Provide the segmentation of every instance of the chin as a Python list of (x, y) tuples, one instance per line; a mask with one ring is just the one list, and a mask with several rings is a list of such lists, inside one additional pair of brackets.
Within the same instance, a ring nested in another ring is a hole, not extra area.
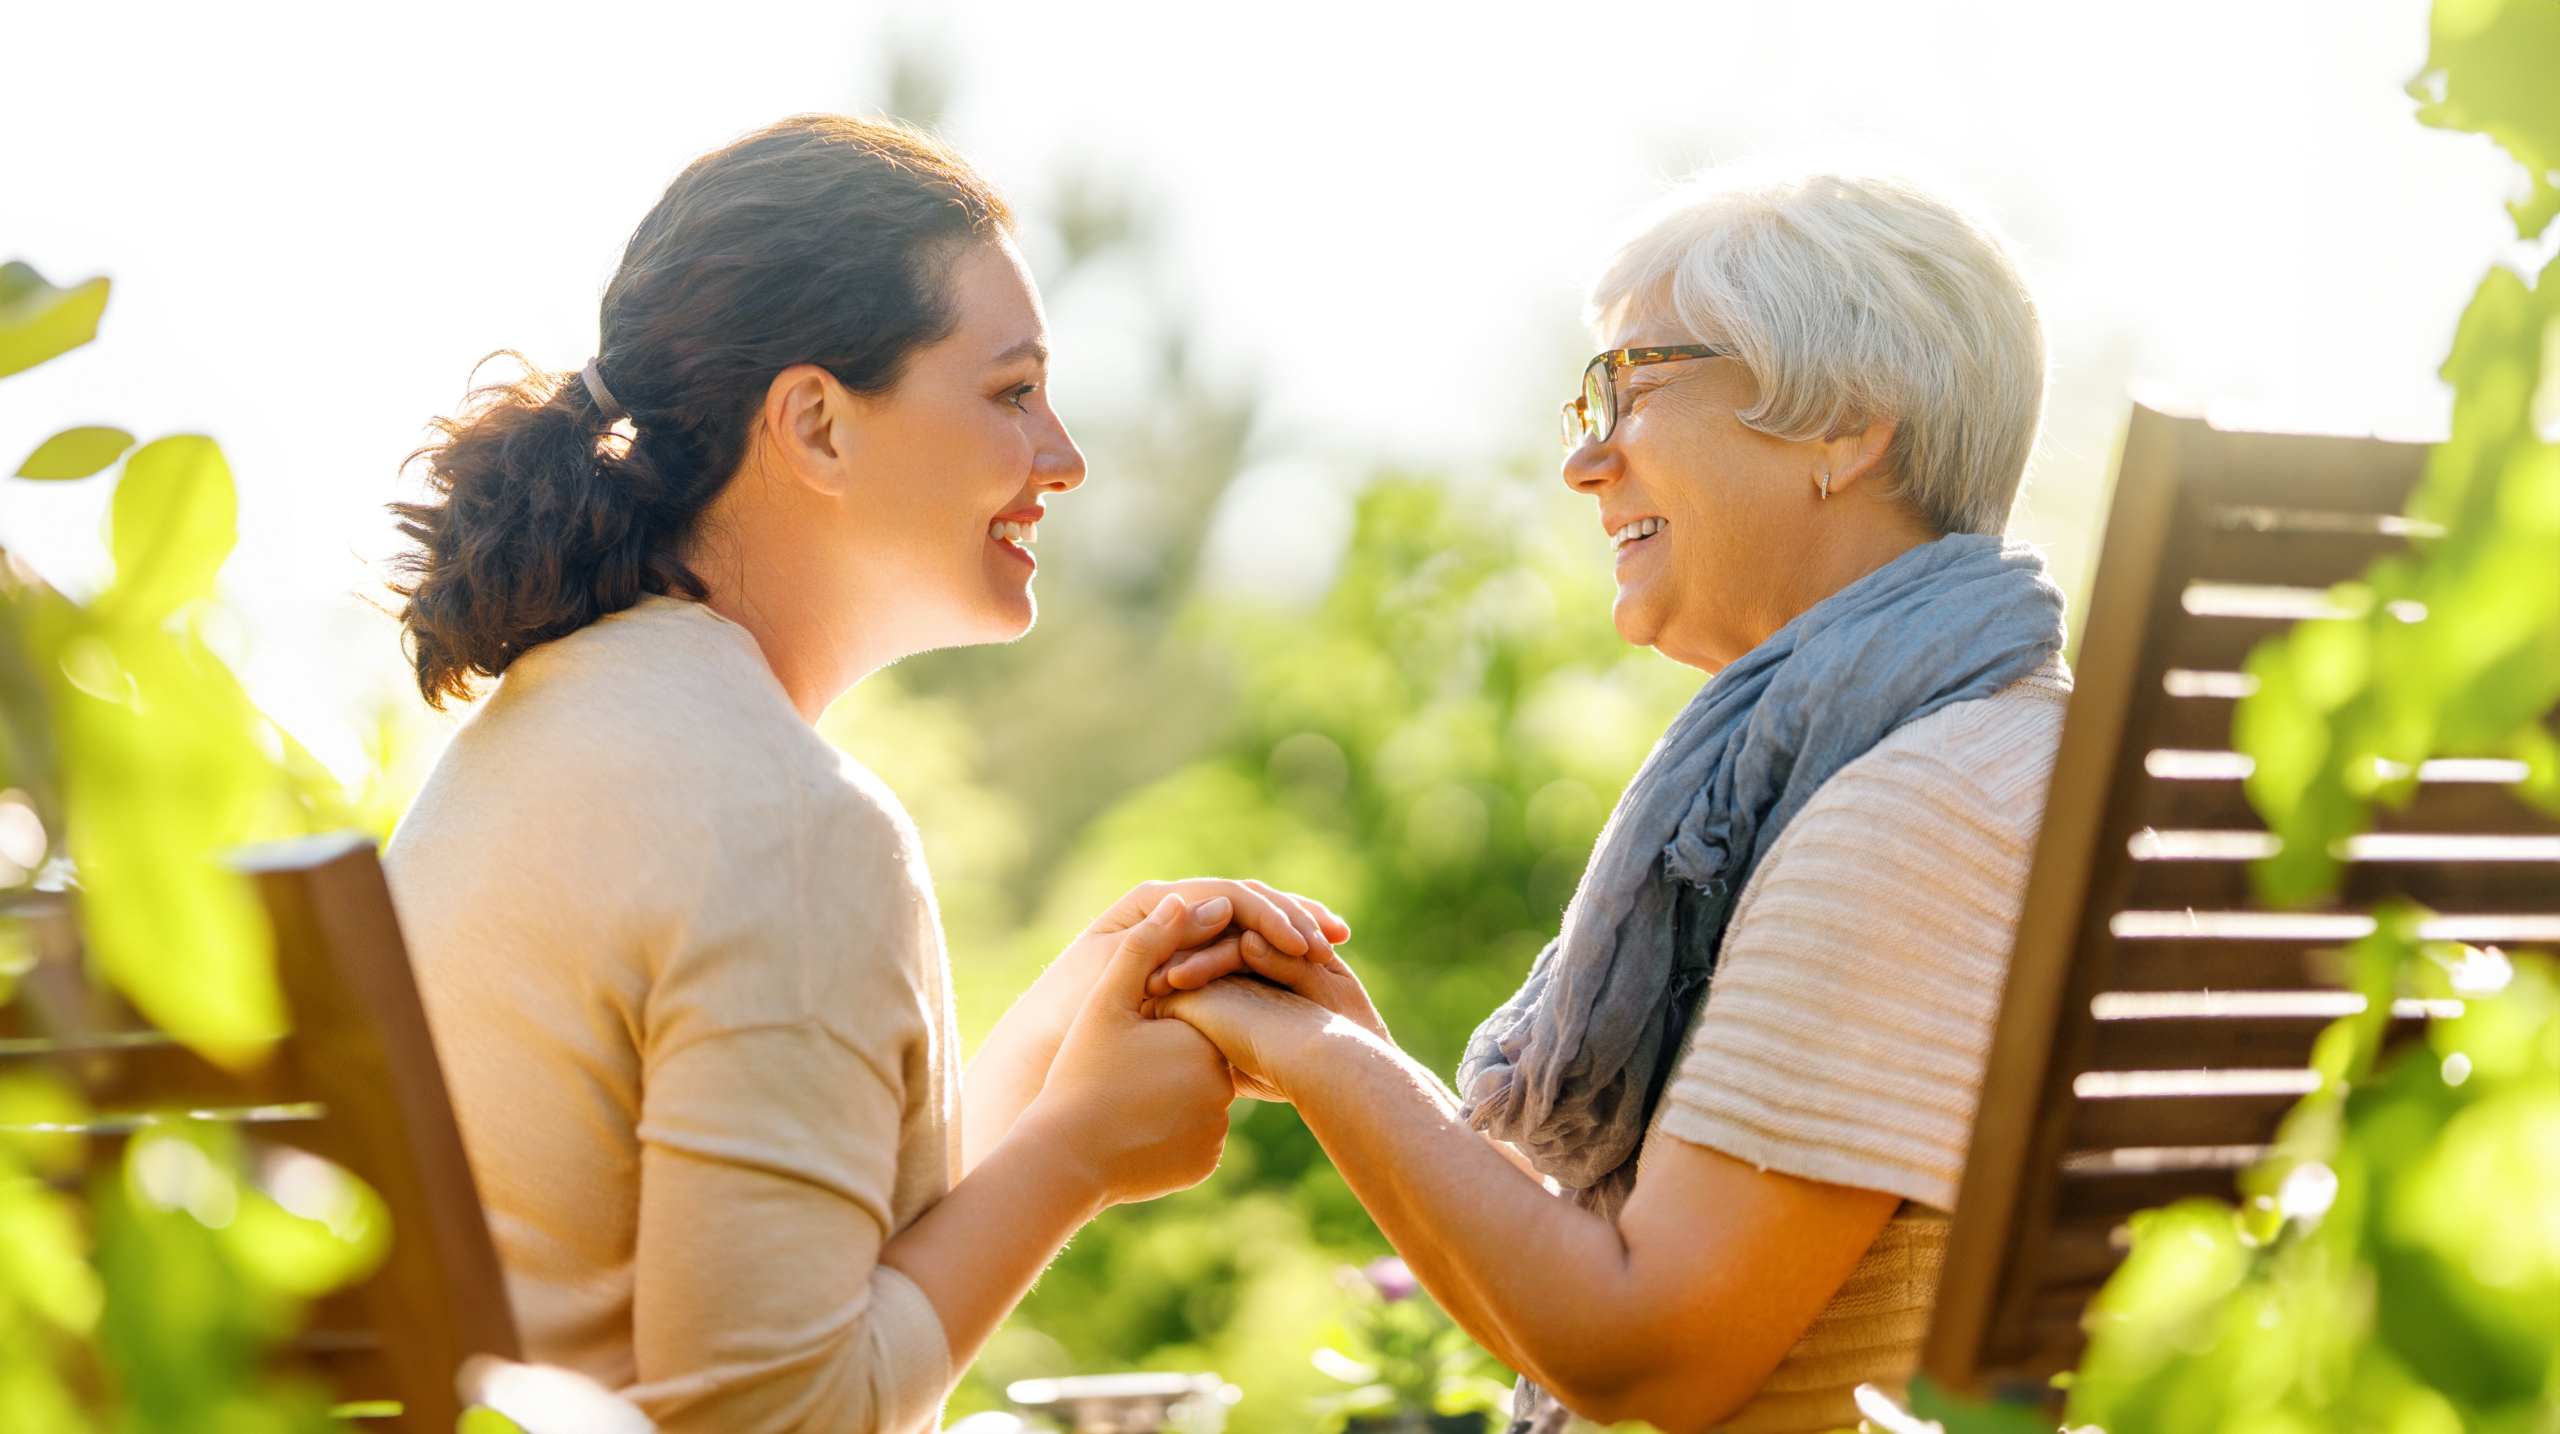
[(977, 640), (984, 643), (1006, 643), (1022, 637), (1036, 624), (1037, 600), (1026, 585), (1016, 592), (991, 594), (979, 625), (984, 635)]
[(1639, 594), (1621, 590), (1613, 605), (1612, 614), (1613, 627), (1623, 640), (1636, 647), (1651, 648), (1662, 624)]
[(972, 644), (1005, 643), (1027, 634), (1036, 619), (1037, 605), (1033, 592), (1034, 574), (1009, 563), (999, 567), (992, 559), (981, 572), (982, 586), (974, 597), (954, 596), (968, 612), (967, 623), (973, 634), (965, 641)]

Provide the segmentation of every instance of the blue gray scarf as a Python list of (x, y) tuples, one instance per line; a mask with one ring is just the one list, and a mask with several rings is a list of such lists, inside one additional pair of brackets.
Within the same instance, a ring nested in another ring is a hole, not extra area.
[(1635, 1154), (1737, 896), (1793, 816), (1825, 781), (1897, 728), (1954, 703), (1990, 696), (2035, 670), (2064, 644), (2063, 599), (2034, 550), (1987, 535), (1955, 534), (1911, 550), (1818, 603), (1710, 680), (1674, 720), (1619, 799), (1565, 915), (1560, 935), (1539, 955), (1523, 987), (1473, 1033), (1458, 1072), (1469, 1123), (1513, 1144), (1585, 1205), (1614, 1215), (1632, 1184)]

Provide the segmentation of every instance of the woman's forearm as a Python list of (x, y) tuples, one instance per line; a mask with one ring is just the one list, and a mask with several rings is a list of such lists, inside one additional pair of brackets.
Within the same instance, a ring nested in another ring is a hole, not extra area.
[(1075, 1231), (1111, 1202), (1098, 1173), (1084, 1167), (1066, 1138), (1035, 1121), (1022, 1122), (932, 1209), (882, 1247), (878, 1262), (903, 1272), (926, 1294), (941, 1322), (955, 1374), (964, 1368)]
[(1184, 935), (1207, 923), (1175, 893), (1168, 893), (1140, 922), (1108, 938), (1108, 953), (1091, 974), (1072, 973), (1085, 987), (1083, 1000), (1047, 1059), (1035, 1100), (1010, 1121), (1008, 1131), (935, 1207), (883, 1246), (878, 1260), (910, 1277), (931, 1301), (943, 1325), (954, 1367), (964, 1367), (1075, 1230), (1112, 1203), (1149, 1199), (1199, 1183), (1214, 1170), (1227, 1133), (1233, 1076), (1211, 1042), (1183, 1023), (1146, 1019), (1145, 981)]
[(1573, 1388), (1589, 1383), (1586, 1354), (1632, 1337), (1642, 1329), (1646, 1313), (1633, 1305), (1627, 1249), (1612, 1224), (1554, 1195), (1458, 1117), (1455, 1101), (1431, 1073), (1350, 1022), (1334, 1021), (1321, 1033), (1294, 1046), (1275, 1076), (1369, 1213), (1450, 1313), (1499, 1360), (1551, 1387)]
[(1351, 1020), (1281, 1021), (1299, 1034), (1253, 1047), (1266, 1075), (1290, 1098), (1369, 1212), (1452, 1315), (1487, 1349), (1585, 1415), (1608, 1423), (1640, 1418), (1672, 1433), (1715, 1426), (1751, 1396), (1834, 1294), (1899, 1203), (1893, 1196), (1759, 1170), (1710, 1149), (1667, 1137), (1653, 1153), (1644, 1180), (1615, 1224), (1556, 1195), (1458, 1117), (1456, 1099), (1428, 1072)]
[[(1046, 973), (1006, 1012), (968, 1063), (963, 1077), (961, 1121), (962, 1169), (964, 1177), (998, 1148), (1040, 1091), (1067, 1029), (1062, 1014), (1071, 1016), (1082, 989), (1050, 991), (1050, 973)], [(1090, 986), (1090, 973), (1076, 972), (1082, 986)]]

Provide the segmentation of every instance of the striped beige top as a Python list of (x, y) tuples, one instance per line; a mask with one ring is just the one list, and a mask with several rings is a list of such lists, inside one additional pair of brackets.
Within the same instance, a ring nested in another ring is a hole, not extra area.
[(1731, 1434), (1778, 1434), (1857, 1427), (1852, 1389), (1870, 1381), (1899, 1396), (1918, 1362), (1957, 1192), (2071, 680), (2060, 657), (1991, 698), (1953, 705), (1900, 729), (1828, 780), (1783, 833), (1744, 891), (1682, 1063), (1656, 1117), (1658, 1130), (1771, 1170), (1898, 1195), (1906, 1201), (1847, 1281), (1751, 1401), (1723, 1426)]

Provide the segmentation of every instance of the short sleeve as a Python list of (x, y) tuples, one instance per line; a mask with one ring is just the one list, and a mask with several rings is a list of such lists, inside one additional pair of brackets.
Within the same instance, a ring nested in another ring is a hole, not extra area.
[(673, 1052), (652, 1073), (643, 1119), (639, 1269), (632, 1324), (639, 1383), (626, 1392), (668, 1430), (839, 1431), (845, 1434), (906, 1434), (933, 1427), (953, 1375), (945, 1333), (932, 1304), (909, 1279), (876, 1260), (891, 1232), (904, 1092), (898, 1065), (869, 1059), (811, 1023), (735, 1032)]
[(1948, 1210), (1956, 1199), (2060, 726), (2059, 698), (2014, 692), (1948, 708), (1902, 730), (1830, 778), (1784, 832), (1746, 888), (1659, 1118), (1661, 1132), (1785, 1174), (1895, 1194), (1923, 1205)]

